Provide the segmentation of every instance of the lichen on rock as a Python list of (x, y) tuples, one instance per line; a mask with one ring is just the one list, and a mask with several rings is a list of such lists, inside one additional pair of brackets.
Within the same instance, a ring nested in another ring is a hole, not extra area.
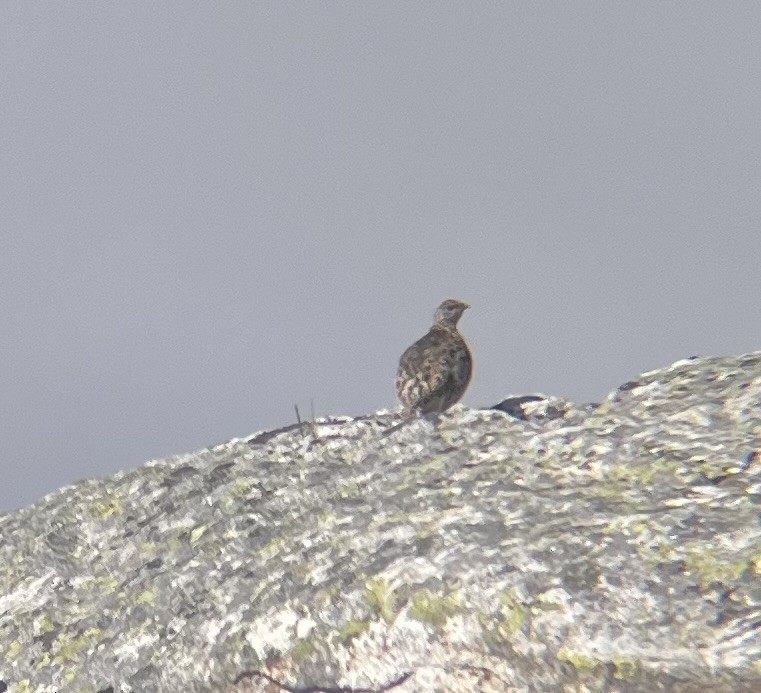
[(458, 406), (435, 420), (414, 421), (385, 439), (381, 434), (393, 420), (387, 412), (358, 418), (319, 419), (306, 426), (288, 426), (64, 488), (27, 507), (0, 517), (0, 691), (145, 693), (153, 691), (389, 690), (400, 691), (613, 691), (748, 692), (761, 690), (761, 352), (741, 356), (689, 359), (630, 380), (593, 407), (544, 396), (509, 398), (493, 409), (473, 410)]

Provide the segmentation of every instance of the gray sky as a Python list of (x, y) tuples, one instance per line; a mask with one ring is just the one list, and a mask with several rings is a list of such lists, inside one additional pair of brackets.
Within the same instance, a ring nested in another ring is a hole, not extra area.
[(761, 125), (761, 3), (663, 2), (592, 3), (354, 2), (4, 2), (0, 6), (0, 510), (21, 506), (64, 484), (292, 422), (295, 401), (306, 411), (313, 397), (319, 414), (361, 414), (396, 405), (393, 381), (399, 353), (428, 329), (435, 306), (449, 296), (472, 304), (460, 325), (474, 352), (476, 371), (465, 404), (485, 407), (510, 394), (540, 392), (593, 401), (637, 374), (694, 354), (738, 353), (761, 348)]

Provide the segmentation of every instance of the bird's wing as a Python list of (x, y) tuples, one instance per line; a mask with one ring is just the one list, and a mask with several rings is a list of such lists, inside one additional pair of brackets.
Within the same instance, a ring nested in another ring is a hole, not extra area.
[(441, 332), (432, 330), (405, 351), (400, 360), (397, 382), (397, 391), (400, 399), (406, 408), (416, 410), (422, 413), (441, 411), (457, 401), (463, 393), (470, 379), (471, 361), (470, 354), (464, 341), (459, 335), (448, 332)]

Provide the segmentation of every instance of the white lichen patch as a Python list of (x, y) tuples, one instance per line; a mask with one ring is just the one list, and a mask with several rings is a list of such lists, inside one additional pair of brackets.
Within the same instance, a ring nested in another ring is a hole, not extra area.
[(299, 613), (287, 608), (283, 609), (257, 619), (250, 623), (245, 636), (248, 643), (254, 650), (258, 658), (263, 661), (273, 652), (285, 652), (291, 647), (297, 637), (296, 626), (300, 619)]
[(30, 610), (45, 603), (49, 597), (44, 588), (49, 586), (55, 575), (55, 571), (48, 571), (43, 575), (36, 578), (26, 577), (5, 594), (0, 594), (0, 613), (7, 612), (11, 612), (21, 608)]

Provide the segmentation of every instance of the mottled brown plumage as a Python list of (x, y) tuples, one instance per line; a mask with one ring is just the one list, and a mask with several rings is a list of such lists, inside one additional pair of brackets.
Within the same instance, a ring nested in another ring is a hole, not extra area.
[(436, 311), (433, 324), (428, 333), (409, 347), (401, 356), (396, 379), (397, 394), (404, 408), (402, 423), (388, 429), (388, 434), (410, 419), (426, 414), (443, 412), (461, 399), (468, 386), (472, 372), (472, 358), (467, 344), (457, 328), (457, 323), (463, 312), (470, 306), (459, 301), (450, 299), (443, 302)]

